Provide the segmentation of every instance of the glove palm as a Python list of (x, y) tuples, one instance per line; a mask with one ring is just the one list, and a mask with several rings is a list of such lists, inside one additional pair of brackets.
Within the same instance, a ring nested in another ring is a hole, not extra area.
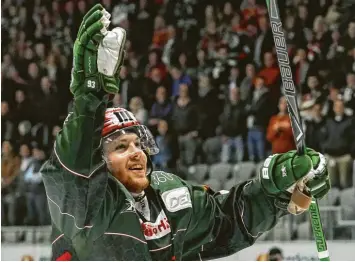
[[(82, 24), (80, 26), (74, 46), (74, 53), (72, 73), (70, 88), (75, 97), (88, 92), (98, 92), (103, 90), (107, 93), (116, 93), (119, 91), (118, 82), (118, 75), (119, 68), (123, 61), (124, 55), (123, 49), (126, 35), (125, 31), (121, 28), (117, 28), (109, 32), (107, 30), (110, 16), (99, 3), (97, 4), (84, 16)], [(109, 57), (102, 57), (108, 53), (113, 54)], [(111, 66), (112, 70), (107, 70), (106, 66)], [(106, 59), (106, 63), (102, 62)]]

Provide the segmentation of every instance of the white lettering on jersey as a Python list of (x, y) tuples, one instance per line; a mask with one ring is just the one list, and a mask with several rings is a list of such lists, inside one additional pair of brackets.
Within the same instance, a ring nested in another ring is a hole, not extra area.
[(174, 212), (187, 208), (192, 208), (192, 206), (190, 194), (187, 187), (180, 187), (182, 188), (178, 188), (167, 191), (162, 194), (162, 198), (165, 205), (168, 211), (173, 212)]
[(171, 228), (167, 218), (166, 215), (163, 210), (159, 213), (159, 214), (155, 222), (143, 222), (140, 218), (141, 228), (146, 240), (150, 240), (162, 238), (163, 237), (171, 232)]
[(282, 174), (282, 177), (287, 177), (287, 171), (285, 166), (282, 166), (281, 170)]

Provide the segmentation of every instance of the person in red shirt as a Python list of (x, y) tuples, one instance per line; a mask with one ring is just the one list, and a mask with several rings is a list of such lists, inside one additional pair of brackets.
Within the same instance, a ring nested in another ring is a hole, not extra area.
[(264, 66), (260, 71), (258, 75), (259, 76), (263, 77), (265, 81), (265, 85), (268, 87), (275, 102), (276, 103), (280, 96), (280, 85), (281, 83), (280, 72), (276, 62), (275, 59), (274, 55), (270, 52), (266, 52), (264, 55)]
[(267, 132), (267, 140), (271, 143), (272, 147), (272, 154), (279, 153), (283, 153), (296, 148), (295, 147), (294, 140), (289, 116), (287, 112), (287, 102), (285, 97), (281, 97), (279, 101), (279, 113), (271, 117), (268, 127)]
[(165, 19), (161, 16), (160, 15), (156, 16), (154, 23), (154, 31), (152, 41), (153, 46), (157, 48), (163, 48), (169, 39), (169, 32), (167, 28), (165, 23)]

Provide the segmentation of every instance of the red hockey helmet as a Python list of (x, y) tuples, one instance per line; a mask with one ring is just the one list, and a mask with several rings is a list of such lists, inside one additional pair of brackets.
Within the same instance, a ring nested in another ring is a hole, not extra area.
[(141, 144), (142, 148), (147, 154), (151, 155), (158, 154), (159, 150), (155, 142), (154, 137), (146, 126), (140, 124), (135, 117), (131, 112), (123, 108), (108, 108), (105, 113), (105, 117), (104, 124), (102, 131), (102, 136), (104, 140), (104, 145), (113, 141), (121, 135), (128, 133), (135, 133), (139, 137)]

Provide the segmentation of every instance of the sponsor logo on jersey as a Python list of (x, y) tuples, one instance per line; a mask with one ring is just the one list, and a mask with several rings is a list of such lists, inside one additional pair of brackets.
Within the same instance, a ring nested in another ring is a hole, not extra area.
[(162, 209), (155, 222), (144, 222), (140, 219), (141, 224), (141, 228), (146, 240), (149, 240), (158, 239), (163, 237), (171, 232), (171, 228), (167, 218), (166, 215)]
[(180, 187), (182, 188), (178, 188), (171, 190), (167, 191), (162, 194), (162, 198), (165, 205), (168, 211), (173, 212), (188, 208), (192, 208), (192, 206), (190, 194), (187, 187)]

